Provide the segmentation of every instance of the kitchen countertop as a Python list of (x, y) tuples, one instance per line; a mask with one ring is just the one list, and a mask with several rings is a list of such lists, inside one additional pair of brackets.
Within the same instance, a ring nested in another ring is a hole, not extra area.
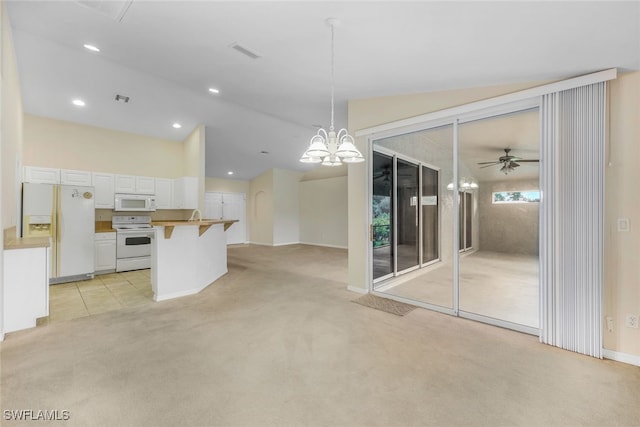
[(179, 220), (155, 221), (150, 222), (152, 226), (183, 226), (198, 225), (196, 226), (219, 224), (231, 224), (239, 220), (211, 220), (205, 219), (197, 221)]
[(95, 224), (95, 232), (97, 233), (116, 232), (116, 230), (112, 228), (112, 224), (111, 221), (96, 221)]
[(50, 236), (42, 237), (31, 237), (25, 238), (17, 237), (15, 227), (11, 227), (4, 230), (4, 240), (3, 245), (5, 250), (19, 249), (38, 248), (43, 248), (50, 247)]
[(151, 224), (153, 226), (160, 226), (165, 227), (164, 233), (165, 239), (170, 239), (173, 232), (175, 226), (199, 226), (199, 235), (201, 236), (205, 232), (213, 225), (220, 224), (224, 224), (224, 232), (234, 223), (239, 221), (237, 220), (211, 220), (203, 219), (205, 220), (193, 221), (186, 220), (162, 221), (152, 221)]

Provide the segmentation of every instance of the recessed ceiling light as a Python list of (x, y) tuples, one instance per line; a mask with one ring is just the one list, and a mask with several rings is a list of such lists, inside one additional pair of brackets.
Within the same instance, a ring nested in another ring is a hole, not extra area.
[(83, 100), (79, 99), (75, 99), (71, 102), (75, 105), (81, 107), (85, 106), (86, 104)]
[(227, 173), (228, 175), (232, 175), (235, 173), (232, 171), (228, 171)]
[(83, 46), (88, 50), (95, 52), (100, 52), (100, 49), (97, 47), (93, 45), (89, 44), (84, 44)]
[(219, 90), (215, 88), (209, 88), (209, 90), (208, 88), (209, 92), (216, 94), (220, 93), (219, 92)]
[(179, 123), (173, 123), (172, 127), (176, 129), (178, 129), (182, 127), (183, 126)]

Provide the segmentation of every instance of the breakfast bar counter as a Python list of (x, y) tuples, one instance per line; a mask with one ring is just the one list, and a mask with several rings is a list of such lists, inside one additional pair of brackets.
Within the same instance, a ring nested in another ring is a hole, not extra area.
[(198, 293), (223, 275), (227, 273), (227, 249), (225, 232), (236, 220), (203, 220), (199, 221), (153, 221), (151, 224), (157, 232), (152, 246), (151, 263), (151, 279), (155, 302)]

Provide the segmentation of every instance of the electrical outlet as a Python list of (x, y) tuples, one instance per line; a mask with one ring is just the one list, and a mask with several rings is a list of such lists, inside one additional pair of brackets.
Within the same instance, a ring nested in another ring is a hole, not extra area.
[(639, 328), (639, 315), (627, 314), (625, 320), (625, 325), (630, 328)]
[(606, 319), (606, 323), (608, 332), (612, 333), (614, 328), (614, 324), (613, 317), (611, 316), (607, 316)]

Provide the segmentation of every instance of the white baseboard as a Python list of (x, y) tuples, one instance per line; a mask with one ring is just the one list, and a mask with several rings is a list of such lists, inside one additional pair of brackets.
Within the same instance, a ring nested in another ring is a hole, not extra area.
[(640, 367), (640, 356), (624, 353), (606, 349), (603, 349), (603, 356), (604, 358), (616, 361), (633, 365)]
[(347, 290), (353, 292), (361, 294), (366, 294), (370, 292), (366, 289), (360, 288), (359, 287), (347, 286)]
[(335, 245), (325, 244), (310, 242), (300, 242), (300, 244), (308, 245), (313, 246), (326, 247), (330, 248), (343, 249), (348, 249), (348, 247), (346, 246)]
[(269, 243), (265, 243), (252, 241), (248, 243), (254, 245), (267, 246), (273, 246), (273, 245)]
[(283, 246), (299, 244), (301, 242), (297, 242), (297, 241), (295, 242), (291, 242), (281, 243), (273, 244), (274, 247)]

